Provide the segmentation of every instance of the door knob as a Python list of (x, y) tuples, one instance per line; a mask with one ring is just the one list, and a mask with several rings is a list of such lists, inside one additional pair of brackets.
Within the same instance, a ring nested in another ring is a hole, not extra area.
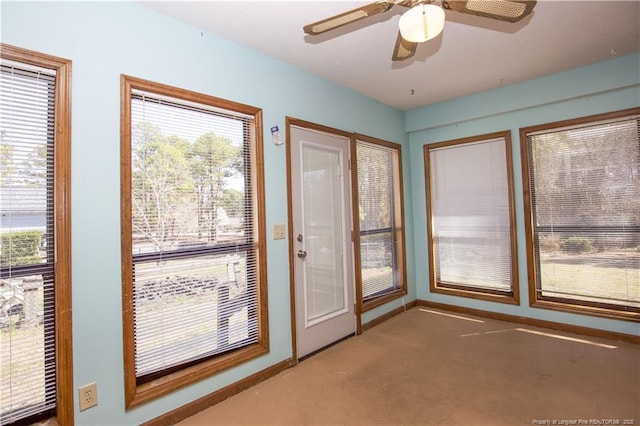
[(306, 257), (307, 256), (307, 252), (303, 250), (299, 250), (297, 253), (297, 256), (302, 259)]

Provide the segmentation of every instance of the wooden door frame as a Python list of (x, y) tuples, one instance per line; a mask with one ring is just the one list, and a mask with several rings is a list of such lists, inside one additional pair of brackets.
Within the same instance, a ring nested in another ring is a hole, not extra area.
[[(349, 138), (350, 144), (353, 144), (353, 133), (286, 116), (285, 118), (286, 148), (286, 167), (287, 189), (288, 240), (289, 262), (290, 302), (292, 353), (293, 365), (298, 364), (297, 347), (296, 299), (295, 282), (295, 260), (293, 226), (293, 206), (292, 179), (291, 130), (292, 125), (302, 128)], [(357, 300), (359, 292), (354, 279), (354, 313), (356, 317), (356, 334), (361, 334), (361, 305)], [(353, 194), (349, 198), (349, 202), (353, 211)], [(355, 269), (355, 255), (351, 257)], [(346, 148), (350, 150), (350, 146)], [(352, 175), (349, 179), (353, 179)], [(355, 253), (355, 247), (353, 249)]]

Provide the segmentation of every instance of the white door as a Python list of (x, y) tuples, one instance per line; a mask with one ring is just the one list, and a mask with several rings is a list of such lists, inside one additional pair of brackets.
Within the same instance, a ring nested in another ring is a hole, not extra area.
[(290, 131), (291, 167), (294, 263), (295, 281), (296, 343), (298, 359), (356, 332), (351, 231), (351, 205), (349, 163), (349, 137), (342, 136), (291, 126)]

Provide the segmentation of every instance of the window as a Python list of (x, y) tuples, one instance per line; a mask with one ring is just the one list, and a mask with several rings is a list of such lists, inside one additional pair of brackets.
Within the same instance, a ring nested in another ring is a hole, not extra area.
[(424, 146), (427, 184), (428, 238), (430, 250), (431, 291), (435, 292), (515, 304), (519, 303), (517, 279), (516, 250), (514, 235), (511, 152), (509, 131), (428, 145)]
[(70, 61), (2, 44), (0, 71), (0, 368), (0, 418), (3, 424), (29, 424), (56, 416), (59, 424), (73, 424), (73, 410), (71, 330), (70, 235)]
[(354, 213), (355, 240), (356, 254), (356, 277), (361, 295), (362, 309), (367, 310), (400, 296), (406, 294), (406, 273), (404, 247), (404, 228), (402, 186), (401, 153), (400, 145), (382, 141), (356, 134), (355, 154), (351, 156), (357, 160), (353, 166), (355, 170), (355, 196), (358, 208)]
[(261, 109), (126, 76), (122, 76), (122, 227), (125, 376), (125, 394), (127, 409), (265, 353), (268, 349), (264, 231)]
[(530, 301), (533, 306), (640, 321), (640, 108), (620, 112), (521, 129), (521, 140), (528, 257)]

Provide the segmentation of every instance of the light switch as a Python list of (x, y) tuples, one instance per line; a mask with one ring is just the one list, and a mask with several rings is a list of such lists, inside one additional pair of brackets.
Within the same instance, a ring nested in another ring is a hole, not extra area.
[(285, 225), (283, 224), (275, 224), (273, 228), (273, 239), (284, 239), (285, 237)]

